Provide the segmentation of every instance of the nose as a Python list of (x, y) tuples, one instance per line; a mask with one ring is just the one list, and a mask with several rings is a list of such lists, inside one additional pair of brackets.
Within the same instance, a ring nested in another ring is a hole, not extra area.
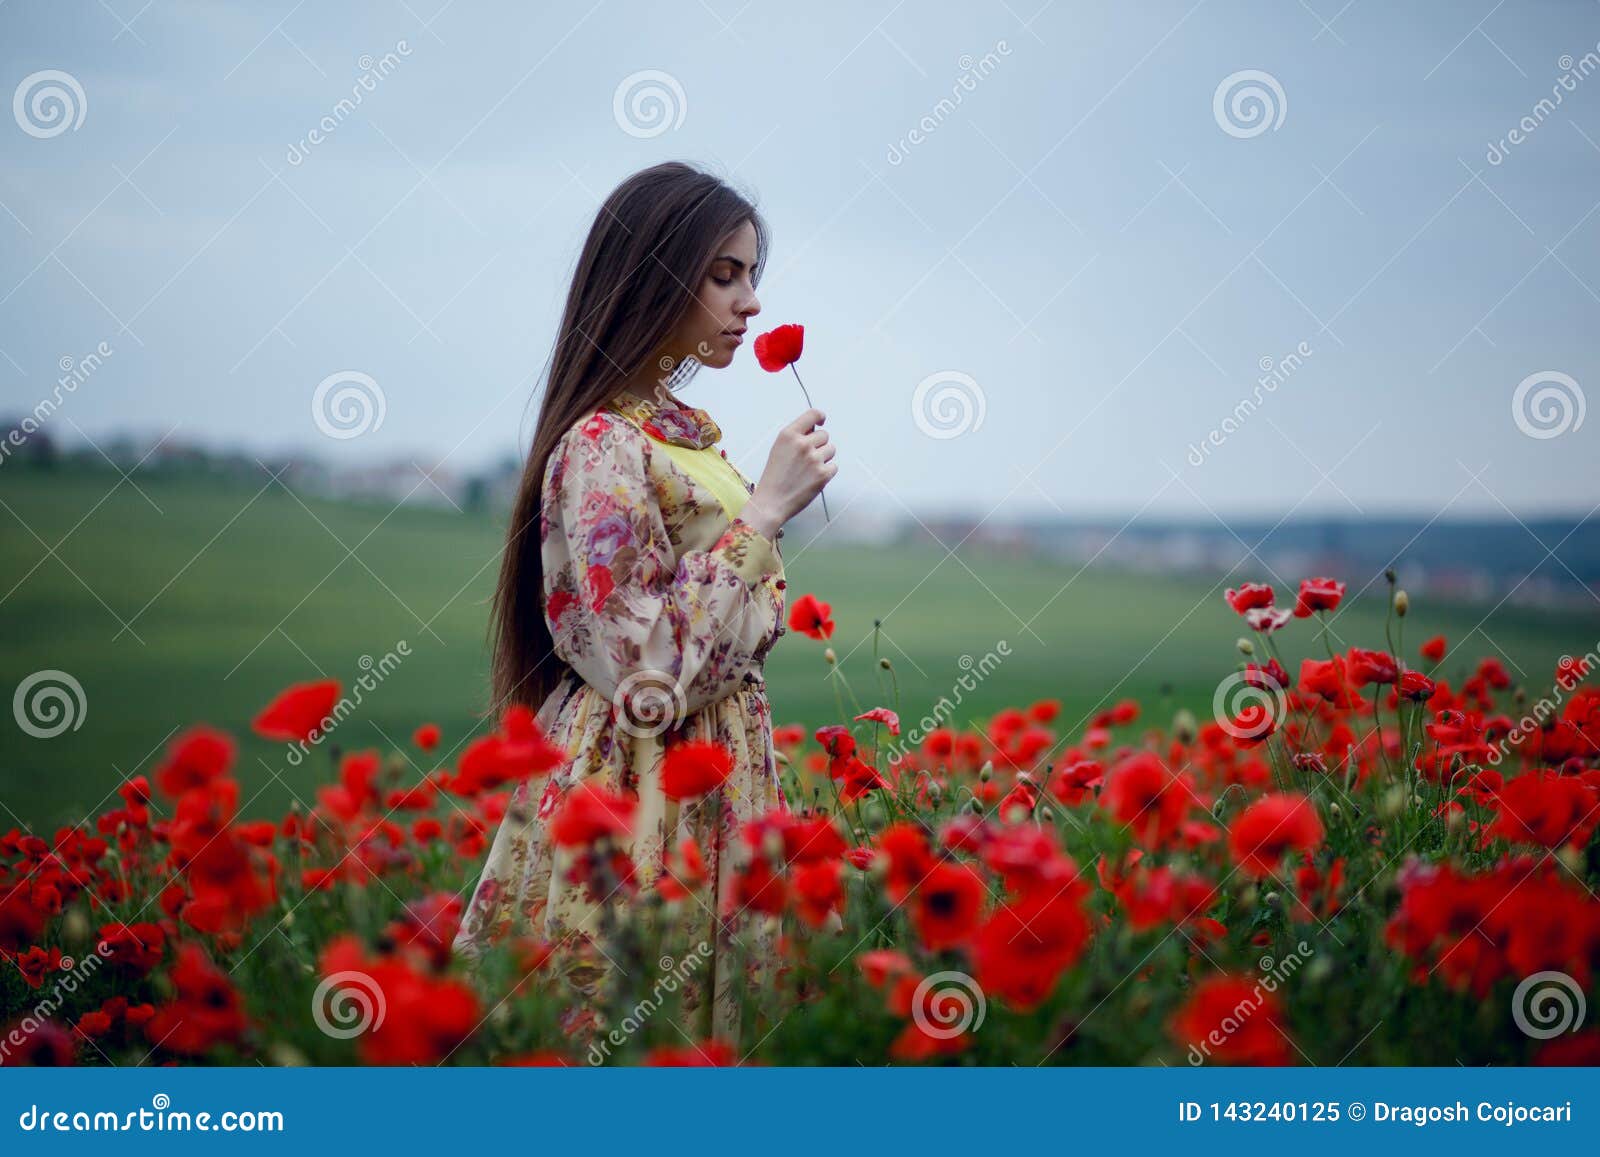
[(739, 315), (743, 318), (747, 318), (752, 317), (761, 312), (761, 304), (756, 296), (753, 292), (747, 300), (739, 310)]

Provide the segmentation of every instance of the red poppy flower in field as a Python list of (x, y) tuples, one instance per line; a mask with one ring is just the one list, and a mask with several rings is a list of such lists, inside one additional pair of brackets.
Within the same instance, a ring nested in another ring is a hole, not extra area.
[(801, 358), (804, 341), (804, 326), (799, 324), (784, 324), (756, 337), (753, 346), (754, 353), (760, 366), (768, 372), (779, 372)]
[(1418, 671), (1406, 670), (1401, 674), (1398, 684), (1398, 692), (1401, 697), (1412, 702), (1425, 702), (1434, 696), (1437, 690), (1437, 685), (1434, 680)]
[(1108, 776), (1099, 801), (1119, 823), (1133, 830), (1137, 838), (1148, 844), (1157, 845), (1164, 843), (1178, 831), (1196, 799), (1188, 775), (1172, 773), (1156, 755), (1140, 751), (1115, 765)]
[(1050, 781), (1049, 788), (1053, 795), (1066, 806), (1077, 806), (1093, 796), (1095, 790), (1104, 782), (1104, 768), (1097, 760), (1080, 760), (1058, 772)]
[(559, 846), (580, 847), (592, 844), (605, 837), (624, 838), (630, 834), (637, 803), (637, 799), (613, 793), (595, 780), (584, 780), (567, 791), (563, 800), (549, 820), (547, 829), (552, 842)]
[(901, 951), (889, 949), (876, 949), (861, 953), (856, 958), (857, 965), (869, 984), (876, 988), (881, 988), (891, 979), (911, 971), (913, 967), (912, 960)]
[(1396, 682), (1399, 672), (1397, 660), (1388, 653), (1351, 646), (1348, 653), (1347, 668), (1351, 682), (1358, 688), (1374, 684), (1384, 685)]
[(1295, 617), (1307, 617), (1316, 611), (1331, 611), (1338, 607), (1346, 591), (1346, 584), (1326, 577), (1304, 579), (1301, 584), (1294, 612)]
[(1447, 641), (1445, 636), (1439, 635), (1426, 640), (1419, 648), (1419, 652), (1424, 659), (1436, 663), (1444, 659), (1447, 649)]
[(425, 723), (417, 728), (413, 735), (413, 741), (417, 747), (424, 751), (432, 752), (437, 746), (441, 736), (441, 731), (437, 724)]
[(1272, 793), (1259, 798), (1236, 817), (1229, 831), (1230, 851), (1241, 872), (1257, 878), (1270, 876), (1277, 870), (1284, 856), (1291, 851), (1309, 852), (1320, 845), (1324, 837), (1324, 828), (1313, 803), (1304, 796), (1290, 793)]
[(934, 1057), (956, 1055), (970, 1044), (971, 1033), (967, 1030), (977, 1022), (977, 1007), (973, 994), (960, 981), (940, 983), (950, 974), (936, 974), (928, 979), (910, 975), (899, 977), (890, 993), (888, 1004), (890, 1012), (909, 1019), (889, 1048), (890, 1059), (919, 1063)]
[(526, 706), (518, 704), (507, 709), (497, 732), (474, 741), (462, 754), (457, 775), (445, 783), (447, 789), (459, 795), (472, 796), (497, 789), (508, 784), (542, 776), (566, 762), (570, 755), (564, 749), (550, 741)]
[(796, 866), (791, 876), (790, 889), (798, 915), (811, 927), (818, 928), (824, 924), (831, 913), (844, 911), (846, 895), (841, 882), (841, 863), (836, 859), (809, 861)]
[(1293, 1055), (1276, 995), (1247, 978), (1225, 976), (1212, 976), (1201, 981), (1174, 1017), (1170, 1028), (1175, 1039), (1188, 1048), (1190, 1062), (1197, 1064), (1209, 1059), (1225, 1064), (1250, 1065), (1284, 1065), (1291, 1062)]
[(110, 962), (137, 975), (143, 975), (159, 964), (163, 955), (166, 939), (164, 931), (157, 923), (141, 922), (131, 925), (116, 923), (105, 924), (99, 930), (101, 954)]
[(777, 873), (764, 855), (755, 854), (745, 868), (735, 875), (734, 888), (730, 898), (732, 910), (736, 913), (748, 910), (778, 916), (784, 911), (787, 901), (787, 884), (783, 876)]
[(849, 848), (830, 817), (825, 816), (786, 818), (781, 827), (785, 862), (794, 864), (841, 857)]
[(870, 764), (852, 755), (845, 760), (830, 767), (830, 771), (840, 782), (840, 800), (845, 803), (854, 802), (873, 790), (888, 790), (892, 785)]
[(1582, 849), (1600, 821), (1600, 798), (1594, 790), (1579, 779), (1548, 772), (1535, 772), (1517, 776), (1500, 788), (1495, 803), (1499, 813), (1487, 834), (1515, 843), (1526, 843), (1553, 849), (1566, 845)]
[(871, 721), (880, 723), (886, 726), (891, 736), (898, 736), (900, 732), (900, 725), (897, 713), (887, 708), (877, 707), (854, 717), (854, 721)]
[(648, 1053), (644, 1062), (647, 1067), (729, 1067), (739, 1065), (738, 1054), (732, 1045), (719, 1039), (709, 1039), (701, 1042), (689, 1044), (680, 1047), (670, 1046), (657, 1047)]
[(1273, 604), (1274, 598), (1273, 588), (1268, 584), (1245, 582), (1238, 590), (1228, 589), (1225, 594), (1226, 601), (1238, 614), (1243, 615), (1250, 610), (1269, 607)]
[(984, 881), (971, 866), (965, 863), (943, 862), (933, 867), (917, 888), (916, 903), (912, 911), (912, 922), (925, 948), (936, 951), (964, 943), (977, 927), (985, 891)]
[(224, 732), (203, 725), (190, 728), (175, 739), (169, 746), (166, 757), (155, 773), (157, 787), (170, 798), (175, 799), (193, 788), (202, 787), (227, 774), (232, 765), (235, 753), (234, 739)]
[(257, 715), (252, 724), (254, 731), (263, 738), (291, 742), (308, 741), (316, 735), (331, 714), (340, 694), (340, 682), (331, 679), (290, 685)]
[(1346, 675), (1344, 660), (1338, 656), (1328, 660), (1302, 659), (1300, 675), (1300, 685), (1304, 693), (1317, 695), (1337, 708), (1347, 708), (1353, 705), (1350, 683)]
[(173, 999), (159, 1006), (145, 1026), (146, 1035), (152, 1044), (171, 1051), (198, 1057), (223, 1044), (238, 1043), (248, 1026), (241, 999), (227, 976), (208, 959), (203, 949), (191, 942), (181, 945), (169, 975), (175, 993)]
[(923, 830), (918, 826), (905, 821), (898, 821), (881, 830), (877, 839), (878, 848), (887, 856), (889, 863), (885, 881), (885, 890), (891, 901), (901, 903), (913, 887), (919, 883), (932, 867), (934, 862)]
[(0, 1028), (0, 1040), (21, 1042), (18, 1047), (8, 1052), (5, 1064), (14, 1067), (68, 1067), (76, 1064), (76, 1043), (72, 1034), (49, 1019), (40, 1020), (30, 1015)]
[(357, 1050), (363, 1062), (372, 1065), (435, 1065), (449, 1056), (474, 1032), (483, 1014), (473, 989), (459, 980), (432, 977), (404, 958), (392, 956), (366, 957), (359, 940), (351, 933), (336, 937), (324, 950), (318, 964), (325, 979), (339, 977), (330, 994), (334, 1009), (359, 1015), (365, 1026), (357, 1038)]
[(733, 757), (724, 745), (710, 741), (688, 741), (669, 747), (664, 757), (661, 770), (661, 785), (663, 793), (669, 799), (677, 801), (702, 795), (717, 788), (728, 778), (733, 768)]
[(830, 638), (835, 628), (830, 604), (818, 600), (813, 594), (808, 593), (800, 596), (791, 606), (789, 621), (790, 628), (819, 641)]
[(1047, 998), (1061, 974), (1079, 958), (1093, 930), (1076, 896), (1040, 893), (1000, 907), (985, 921), (974, 938), (972, 954), (977, 980), (983, 991), (998, 997), (1018, 1012), (1032, 1010)]

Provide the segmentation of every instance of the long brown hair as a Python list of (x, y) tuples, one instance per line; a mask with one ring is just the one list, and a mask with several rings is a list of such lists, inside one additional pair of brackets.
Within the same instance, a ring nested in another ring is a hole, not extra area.
[(752, 202), (719, 178), (684, 163), (668, 162), (640, 171), (619, 184), (598, 211), (581, 251), (551, 356), (541, 408), (513, 508), (490, 620), (492, 714), (520, 702), (537, 711), (567, 667), (556, 654), (545, 618), (540, 534), (545, 469), (555, 444), (570, 427), (612, 399), (655, 355), (695, 304), (694, 293), (723, 240), (748, 220), (758, 232), (758, 259), (753, 279), (764, 269), (768, 230)]

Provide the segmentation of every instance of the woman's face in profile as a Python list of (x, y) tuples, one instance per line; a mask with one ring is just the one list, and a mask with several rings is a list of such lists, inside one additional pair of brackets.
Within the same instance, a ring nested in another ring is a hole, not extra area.
[(757, 257), (757, 234), (753, 224), (747, 221), (722, 241), (694, 293), (698, 304), (691, 307), (670, 344), (677, 360), (691, 355), (709, 368), (723, 368), (730, 365), (739, 346), (754, 337), (744, 333), (748, 319), (761, 311), (753, 282)]

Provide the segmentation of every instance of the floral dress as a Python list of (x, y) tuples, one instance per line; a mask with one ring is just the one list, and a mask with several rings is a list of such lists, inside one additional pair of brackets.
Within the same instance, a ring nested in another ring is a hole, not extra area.
[[(598, 943), (602, 912), (584, 886), (568, 879), (567, 858), (546, 839), (545, 824), (572, 785), (590, 778), (638, 799), (630, 855), (640, 896), (646, 894), (668, 869), (667, 856), (692, 837), (704, 859), (706, 884), (677, 907), (689, 948), (711, 963), (684, 979), (685, 1001), (701, 1031), (736, 1035), (738, 999), (733, 936), (742, 929), (755, 961), (770, 944), (770, 932), (740, 918), (731, 898), (743, 824), (773, 808), (786, 809), (771, 740), (771, 714), (762, 672), (764, 657), (784, 632), (785, 583), (779, 545), (737, 517), (753, 487), (716, 445), (722, 432), (706, 411), (625, 392), (565, 432), (553, 450), (544, 474), (541, 537), (546, 621), (566, 671), (537, 714), (538, 723), (573, 758), (544, 781), (524, 782), (513, 792), (455, 944), (470, 959), (485, 943), (513, 932), (592, 949)], [(734, 770), (721, 787), (701, 800), (670, 802), (660, 789), (660, 769), (666, 745), (681, 740), (715, 740), (733, 754)], [(565, 973), (588, 1005), (615, 964), (589, 952)], [(629, 987), (650, 989), (655, 977), (629, 977)]]

